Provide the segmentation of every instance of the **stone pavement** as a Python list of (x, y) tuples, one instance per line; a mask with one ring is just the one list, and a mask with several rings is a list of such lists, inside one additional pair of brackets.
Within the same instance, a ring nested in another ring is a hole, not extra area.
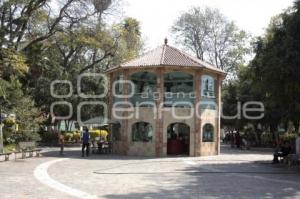
[(33, 158), (24, 160), (5, 162), (0, 163), (0, 198), (34, 199), (95, 198), (117, 199), (122, 198), (176, 198), (180, 199), (191, 198), (300, 198), (300, 173), (295, 169), (290, 169), (277, 165), (270, 164), (273, 155), (268, 152), (240, 151), (226, 147), (222, 147), (222, 155), (209, 157), (178, 157), (156, 158), (131, 157), (112, 155), (92, 155), (88, 158), (80, 158), (80, 148), (68, 149), (64, 157), (59, 157), (57, 151), (47, 151), (42, 158)]

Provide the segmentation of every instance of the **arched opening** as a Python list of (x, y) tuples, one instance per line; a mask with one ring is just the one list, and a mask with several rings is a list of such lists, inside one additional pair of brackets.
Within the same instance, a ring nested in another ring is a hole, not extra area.
[(153, 128), (151, 124), (146, 122), (137, 122), (132, 125), (132, 141), (135, 142), (148, 142), (152, 141), (153, 137)]
[(145, 72), (140, 72), (132, 74), (130, 77), (131, 80), (134, 85), (134, 96), (130, 99), (131, 103), (135, 106), (139, 106), (140, 104), (144, 104), (140, 106), (150, 106), (152, 102), (153, 104), (154, 102), (154, 95), (157, 89), (157, 77), (155, 73), (144, 71)]
[(214, 98), (215, 96), (215, 79), (211, 76), (207, 75), (203, 75), (202, 78), (201, 97), (202, 96), (204, 98)]
[(115, 123), (114, 124), (113, 123), (111, 128), (112, 134), (112, 140), (115, 141), (121, 141), (121, 124), (119, 123)]
[(214, 128), (212, 124), (206, 123), (208, 124), (206, 124), (203, 126), (202, 139), (203, 142), (213, 142), (214, 140)]
[(167, 154), (170, 155), (189, 155), (190, 135), (190, 128), (187, 124), (181, 123), (173, 123), (169, 125), (167, 129), (167, 138), (168, 136), (167, 143)]
[(193, 104), (195, 96), (194, 90), (193, 75), (188, 73), (182, 72), (172, 72), (164, 74), (164, 92), (165, 90), (164, 102), (166, 107), (172, 107), (176, 102), (177, 106), (185, 107), (191, 107), (187, 105), (189, 104)]

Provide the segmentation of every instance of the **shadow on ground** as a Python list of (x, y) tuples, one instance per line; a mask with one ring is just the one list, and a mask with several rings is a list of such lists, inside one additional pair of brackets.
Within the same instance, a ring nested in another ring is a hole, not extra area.
[(105, 173), (105, 175), (135, 175), (142, 175), (145, 182), (150, 181), (158, 183), (152, 187), (154, 191), (150, 191), (134, 193), (134, 187), (128, 192), (132, 193), (117, 195), (119, 194), (113, 194), (105, 195), (104, 198), (112, 199), (131, 198), (215, 198), (296, 198), (300, 198), (300, 186), (299, 182), (300, 178), (300, 173), (294, 170), (287, 171), (280, 168), (275, 168), (270, 164), (249, 162), (251, 163), (227, 164), (202, 164), (195, 166), (191, 166), (183, 170), (177, 170), (173, 172), (143, 173)]
[[(300, 172), (299, 168), (288, 168), (282, 165), (273, 165), (268, 161), (250, 161), (238, 159), (234, 161), (234, 156), (230, 161), (226, 161), (210, 159), (192, 159), (196, 164), (187, 166), (183, 169), (177, 169), (170, 171), (162, 171), (142, 172), (134, 170), (128, 170), (128, 168), (134, 165), (143, 168), (143, 164), (154, 163), (159, 164), (165, 162), (182, 162), (183, 158), (173, 157), (160, 158), (125, 156), (106, 154), (91, 154), (90, 157), (84, 157), (84, 159), (93, 161), (100, 160), (124, 160), (124, 164), (118, 165), (116, 170), (112, 168), (94, 171), (94, 175), (99, 175), (111, 178), (122, 175), (141, 178), (143, 182), (148, 185), (145, 190), (138, 189), (135, 193), (136, 184), (133, 184), (131, 190), (126, 191), (126, 194), (115, 194), (101, 195), (101, 198), (115, 199), (132, 198), (185, 198), (265, 198), (300, 198)], [(64, 156), (60, 156), (58, 151), (54, 151), (44, 152), (43, 155), (49, 157), (56, 157), (76, 159), (82, 159), (80, 148), (66, 151)], [(241, 151), (234, 149), (226, 149), (221, 153), (227, 155), (249, 155), (262, 154), (262, 152), (245, 151)], [(138, 160), (133, 162), (125, 162), (130, 160)]]

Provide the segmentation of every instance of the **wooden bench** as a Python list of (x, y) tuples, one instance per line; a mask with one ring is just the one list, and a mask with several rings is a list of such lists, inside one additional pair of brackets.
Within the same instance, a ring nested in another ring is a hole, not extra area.
[(37, 158), (38, 156), (39, 158), (40, 154), (41, 149), (36, 149), (36, 143), (34, 142), (19, 142), (17, 146), (17, 151), (15, 153), (15, 161), (17, 158), (17, 154), (21, 153), (22, 155), (21, 159), (25, 159), (27, 155), (27, 153), (29, 153), (29, 157), (33, 157), (35, 151), (36, 155)]
[(9, 161), (9, 156), (13, 153), (0, 153), (0, 156), (5, 156), (5, 161)]

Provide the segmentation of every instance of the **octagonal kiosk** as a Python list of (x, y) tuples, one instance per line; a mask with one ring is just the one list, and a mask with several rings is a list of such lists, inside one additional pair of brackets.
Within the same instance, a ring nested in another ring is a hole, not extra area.
[(156, 156), (178, 155), (197, 156), (215, 155), (219, 154), (220, 148), (220, 122), (221, 88), (222, 81), (225, 77), (226, 73), (222, 70), (187, 54), (169, 45), (166, 39), (165, 44), (143, 55), (121, 65), (110, 69), (106, 72), (110, 80), (109, 99), (109, 116), (111, 121), (115, 121), (111, 125), (113, 144), (113, 152), (118, 154), (129, 155)]

